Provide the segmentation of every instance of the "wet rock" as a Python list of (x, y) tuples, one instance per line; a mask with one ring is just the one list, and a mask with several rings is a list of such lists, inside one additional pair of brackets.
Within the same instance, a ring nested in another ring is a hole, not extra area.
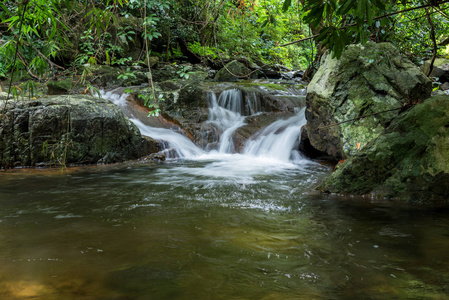
[(280, 78), (287, 79), (291, 79), (293, 78), (295, 73), (292, 70), (285, 66), (278, 64), (274, 64), (276, 65), (266, 65), (262, 66), (259, 78), (263, 78), (280, 79)]
[(0, 102), (2, 100), (6, 100), (8, 97), (8, 93), (4, 92), (0, 92)]
[[(150, 263), (152, 264), (136, 265), (111, 272), (106, 276), (103, 284), (120, 295), (122, 293), (125, 295), (132, 295), (130, 296), (124, 296), (118, 299), (128, 299), (133, 298), (150, 299), (157, 295), (157, 298), (165, 298), (170, 299), (179, 298), (182, 294), (182, 290), (177, 283), (179, 275), (179, 271), (175, 269), (171, 269), (163, 265), (157, 265), (157, 263)], [(161, 286), (165, 286), (164, 292), (160, 292)]]
[(54, 96), (28, 101), (0, 101), (1, 112), (6, 111), (0, 117), (0, 159), (2, 168), (22, 166), (53, 165), (75, 164), (110, 163), (137, 158), (158, 151), (156, 142), (142, 138), (136, 126), (127, 119), (116, 105), (109, 101), (87, 96), (77, 95), (73, 96)]
[[(435, 59), (432, 71), (430, 75), (430, 77), (438, 78), (438, 81), (441, 83), (449, 82), (449, 59), (444, 59), (438, 58), (436, 59)], [(421, 64), (421, 70), (426, 74), (428, 73), (430, 66), (430, 61), (426, 61), (422, 66)]]
[(304, 155), (309, 158), (315, 159), (321, 161), (328, 161), (332, 163), (338, 163), (335, 161), (335, 157), (330, 156), (326, 153), (318, 150), (313, 147), (310, 142), (306, 128), (305, 124), (301, 129), (301, 139), (300, 143), (299, 148), (298, 150)]
[(449, 89), (449, 82), (446, 82), (440, 85), (440, 89), (444, 91), (448, 91)]
[(166, 160), (166, 155), (164, 153), (158, 152), (159, 153), (154, 153), (147, 156), (143, 158), (143, 161), (151, 161), (162, 162)]
[[(394, 117), (398, 115), (400, 109), (388, 111), (397, 108), (401, 108), (405, 103), (421, 101), (429, 97), (432, 89), (431, 81), (414, 64), (404, 57), (389, 43), (381, 43), (377, 44), (369, 42), (365, 46), (357, 45), (351, 45), (344, 52), (341, 58), (337, 60), (329, 55), (324, 56), (319, 69), (308, 86), (306, 118), (308, 122), (306, 127), (311, 146), (317, 150), (333, 157), (337, 160), (351, 156), (356, 152), (358, 144), (362, 147), (381, 134)], [(383, 113), (334, 126), (325, 126), (383, 111)]]
[(392, 121), (384, 133), (372, 141), (363, 149), (357, 152), (343, 163), (325, 180), (320, 189), (326, 192), (361, 195), (366, 194), (371, 194), (379, 197), (394, 198), (412, 202), (449, 204), (449, 103), (449, 95), (433, 97), (415, 106)]
[(233, 60), (227, 64), (216, 74), (214, 78), (216, 81), (223, 82), (233, 82), (238, 80), (239, 79), (247, 79), (251, 77), (251, 70), (247, 68), (244, 64), (236, 60)]

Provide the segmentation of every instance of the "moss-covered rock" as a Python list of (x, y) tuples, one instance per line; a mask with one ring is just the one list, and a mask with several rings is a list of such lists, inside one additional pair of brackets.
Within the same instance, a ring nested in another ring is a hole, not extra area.
[(159, 57), (153, 56), (148, 56), (144, 59), (144, 63), (148, 68), (148, 62), (151, 68), (155, 68), (159, 62)]
[(111, 163), (140, 157), (157, 151), (157, 145), (142, 138), (136, 126), (127, 119), (116, 105), (109, 101), (91, 97), (78, 95), (76, 96), (52, 96), (45, 98), (28, 101), (0, 101), (0, 111), (5, 112), (0, 118), (0, 167), (7, 168), (21, 166), (59, 165), (64, 164)]
[(383, 133), (363, 149), (337, 167), (335, 171), (325, 180), (320, 189), (327, 192), (350, 194), (371, 194), (382, 197), (403, 199), (412, 202), (432, 202), (449, 203), (449, 96), (437, 96), (429, 99), (397, 117)]
[(48, 95), (55, 95), (66, 94), (70, 93), (70, 92), (75, 85), (75, 82), (71, 79), (73, 78), (62, 78), (64, 79), (48, 81), (47, 85), (48, 89), (47, 91)]
[(103, 88), (109, 88), (119, 86), (127, 86), (138, 85), (148, 82), (148, 69), (143, 68), (138, 66), (128, 67), (114, 67), (106, 65), (97, 65), (93, 66), (87, 65), (84, 70), (81, 71), (86, 74), (87, 74), (86, 79), (87, 81), (96, 86)]
[(404, 57), (389, 43), (381, 43), (377, 44), (369, 42), (365, 46), (357, 45), (352, 45), (347, 48), (340, 59), (333, 58), (329, 55), (323, 57), (321, 65), (308, 87), (307, 96), (307, 108), (306, 112), (308, 137), (311, 145), (317, 150), (339, 160), (350, 156), (355, 153), (359, 143), (362, 147), (381, 134), (384, 129), (399, 112), (399, 110), (390, 111), (336, 126), (324, 127), (328, 125), (400, 107), (411, 101), (419, 101), (428, 98), (431, 92), (431, 81), (410, 61)]
[(238, 80), (239, 79), (246, 79), (250, 78), (251, 74), (251, 70), (247, 68), (244, 64), (236, 60), (233, 60), (227, 64), (216, 74), (214, 78), (216, 81), (223, 82), (233, 82)]

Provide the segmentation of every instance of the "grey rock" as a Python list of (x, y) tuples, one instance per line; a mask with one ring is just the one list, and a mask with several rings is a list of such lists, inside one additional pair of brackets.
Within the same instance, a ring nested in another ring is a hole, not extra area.
[(0, 101), (0, 111), (5, 113), (0, 116), (0, 167), (7, 168), (21, 166), (54, 165), (110, 163), (137, 158), (158, 151), (156, 142), (142, 138), (136, 126), (125, 117), (118, 107), (109, 101), (88, 96), (74, 95), (76, 96), (54, 96), (28, 101)]
[[(413, 63), (404, 57), (389, 43), (374, 43), (370, 42), (365, 45), (351, 45), (344, 52), (340, 59), (333, 58), (329, 55), (324, 55), (319, 69), (308, 86), (306, 118), (308, 122), (306, 127), (311, 146), (320, 152), (339, 160), (353, 155), (357, 150), (357, 145), (364, 146), (381, 134), (393, 118), (397, 116), (402, 106), (407, 103), (421, 101), (430, 97), (432, 87), (431, 82)], [(384, 112), (379, 114), (334, 126), (326, 126), (380, 112)]]

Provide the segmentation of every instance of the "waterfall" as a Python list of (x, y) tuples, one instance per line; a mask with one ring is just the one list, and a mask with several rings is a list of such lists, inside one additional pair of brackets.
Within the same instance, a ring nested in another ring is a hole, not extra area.
[(234, 151), (233, 146), (232, 135), (237, 129), (245, 124), (244, 119), (246, 118), (241, 115), (243, 109), (242, 92), (237, 89), (223, 91), (217, 101), (215, 94), (211, 92), (209, 95), (209, 117), (208, 124), (211, 124), (221, 133), (218, 141), (218, 153), (230, 153)]
[(161, 145), (162, 151), (165, 155), (167, 159), (182, 158), (192, 158), (204, 153), (204, 151), (198, 147), (189, 139), (185, 136), (169, 129), (153, 127), (145, 124), (134, 116), (128, 108), (127, 98), (130, 94), (117, 94), (115, 90), (105, 92), (104, 90), (100, 90), (100, 94), (102, 98), (107, 99), (111, 101), (122, 109), (123, 113), (137, 126), (141, 133), (141, 134), (162, 142)]
[(301, 157), (297, 149), (299, 145), (300, 137), (301, 127), (306, 124), (305, 113), (305, 107), (301, 109), (296, 115), (285, 120), (279, 120), (271, 124), (257, 133), (253, 138), (247, 141), (244, 148), (243, 154), (259, 157), (266, 157), (275, 158), (285, 162), (291, 160), (291, 159), (296, 160)]
[(148, 136), (156, 140), (164, 141), (163, 146), (163, 152), (166, 156), (167, 159), (180, 158), (191, 158), (195, 157), (204, 153), (205, 152), (195, 145), (191, 140), (184, 136), (169, 129), (152, 127), (144, 124), (139, 120), (135, 118), (129, 118), (139, 129), (142, 135)]
[(222, 92), (219, 97), (212, 105), (217, 105), (227, 110), (232, 112), (237, 113), (243, 116), (253, 115), (260, 112), (260, 102), (255, 92), (243, 92), (236, 88), (232, 88), (234, 89), (229, 89)]
[[(260, 113), (261, 104), (255, 92), (244, 93), (238, 89), (230, 89), (222, 92), (218, 98), (212, 91), (209, 95), (209, 114), (208, 121), (203, 123), (215, 130), (215, 140), (217, 150), (208, 153), (201, 149), (185, 136), (169, 129), (148, 126), (134, 116), (128, 106), (126, 99), (129, 95), (101, 91), (102, 97), (110, 100), (120, 107), (123, 111), (138, 128), (142, 134), (162, 142), (163, 152), (168, 159), (173, 158), (206, 158), (211, 155), (216, 158), (222, 155), (234, 153), (233, 136), (236, 130), (245, 125), (245, 116)], [(251, 158), (275, 160), (282, 162), (298, 161), (303, 158), (297, 150), (300, 140), (301, 127), (306, 124), (304, 107), (293, 116), (285, 120), (279, 120), (266, 127), (255, 134), (245, 143), (242, 155), (250, 160)]]

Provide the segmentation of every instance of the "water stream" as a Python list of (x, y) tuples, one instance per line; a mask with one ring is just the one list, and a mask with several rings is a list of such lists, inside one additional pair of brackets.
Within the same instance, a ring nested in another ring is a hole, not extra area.
[[(290, 299), (446, 299), (449, 294), (449, 219), (447, 211), (440, 210), (393, 207), (388, 202), (374, 203), (367, 199), (342, 199), (313, 193), (313, 186), (330, 172), (329, 168), (304, 158), (295, 150), (299, 137), (299, 129), (304, 122), (303, 113), (300, 109), (296, 115), (268, 126), (247, 142), (242, 153), (233, 153), (230, 139), (221, 133), (219, 148), (211, 151), (203, 151), (184, 136), (168, 129), (157, 129), (132, 119), (143, 133), (165, 141), (170, 149), (176, 149), (178, 158), (162, 163), (128, 162), (123, 164), (72, 168), (63, 172), (45, 169), (28, 169), (0, 172), (0, 299)], [(245, 112), (223, 105), (217, 105), (238, 117), (258, 113), (257, 108)], [(119, 105), (125, 98), (120, 95), (112, 95)], [(211, 117), (209, 121), (221, 124), (220, 117)], [(222, 128), (225, 133), (234, 125)]]

